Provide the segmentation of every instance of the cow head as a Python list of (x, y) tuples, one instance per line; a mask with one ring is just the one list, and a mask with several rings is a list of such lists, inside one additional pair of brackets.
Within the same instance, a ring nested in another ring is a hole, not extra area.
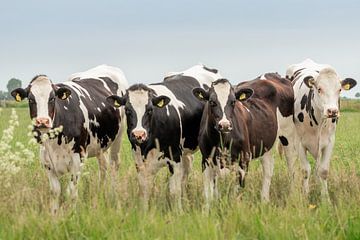
[(157, 108), (163, 108), (170, 102), (170, 98), (166, 96), (156, 96), (154, 91), (145, 85), (141, 84), (137, 84), (132, 86), (127, 90), (125, 95), (121, 97), (116, 95), (109, 96), (107, 100), (112, 106), (117, 107), (125, 106), (125, 112), (127, 119), (127, 130), (130, 141), (134, 144), (138, 145), (143, 143), (147, 141), (149, 137), (151, 131), (150, 127), (152, 119), (153, 114), (153, 110)]
[(52, 83), (50, 79), (45, 75), (39, 75), (34, 77), (26, 89), (18, 88), (12, 91), (11, 94), (15, 100), (19, 102), (26, 98), (28, 99), (29, 108), (30, 112), (30, 116), (33, 121), (34, 127), (39, 130), (46, 131), (53, 127), (53, 120), (55, 113), (55, 103), (57, 99), (64, 100), (68, 98), (71, 92), (68, 88), (64, 87), (58, 87)]
[(335, 71), (331, 68), (325, 68), (319, 72), (318, 77), (308, 76), (304, 78), (304, 82), (308, 88), (313, 89), (313, 94), (312, 105), (322, 112), (322, 116), (325, 118), (334, 118), (338, 117), (339, 113), (339, 100), (340, 94), (342, 90), (348, 90), (354, 87), (357, 83), (354, 79), (348, 78), (341, 80)]
[(233, 115), (235, 105), (237, 101), (244, 101), (253, 95), (253, 90), (248, 88), (239, 89), (235, 91), (229, 81), (225, 79), (219, 79), (214, 81), (211, 86), (207, 91), (202, 88), (197, 88), (193, 89), (193, 93), (199, 100), (208, 102), (211, 116), (212, 115), (215, 122), (215, 127), (219, 132), (224, 133), (229, 133), (232, 129), (232, 124), (231, 120)]

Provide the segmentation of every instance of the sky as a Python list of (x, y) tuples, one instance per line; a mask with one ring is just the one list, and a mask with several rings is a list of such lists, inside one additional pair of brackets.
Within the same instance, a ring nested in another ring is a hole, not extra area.
[(360, 91), (360, 1), (356, 0), (345, 1), (323, 0), (283, 0), (267, 1), (253, 0), (243, 1), (191, 0), (174, 1), (146, 0), (138, 1), (104, 0), (100, 1), (84, 0), (72, 0), (52, 1), (48, 0), (8, 1), (1, 0), (0, 9), (0, 89), (6, 90), (7, 81), (13, 77), (21, 79), (24, 87), (36, 74), (46, 74), (55, 82), (64, 82), (71, 73), (83, 71), (100, 64), (108, 64), (121, 68), (125, 74), (129, 83), (149, 83), (162, 81), (164, 74), (171, 71), (180, 71), (199, 63), (218, 69), (222, 75), (234, 83), (252, 79), (266, 72), (277, 72), (284, 75), (288, 65), (300, 62), (306, 58), (311, 58), (315, 61), (332, 65), (340, 76), (356, 78), (359, 82), (355, 88), (342, 95), (353, 98), (355, 93)]

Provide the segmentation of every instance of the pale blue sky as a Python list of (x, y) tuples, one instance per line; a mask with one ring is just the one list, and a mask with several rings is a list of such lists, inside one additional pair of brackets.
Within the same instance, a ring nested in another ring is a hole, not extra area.
[[(341, 76), (356, 78), (360, 82), (360, 1), (305, 0), (247, 1), (192, 1), (188, 0), (178, 1), (93, 1), (89, 0), (57, 1), (13, 1), (0, 1), (0, 88), (4, 90), (8, 80), (12, 77), (21, 78), (25, 84), (35, 75), (41, 73), (47, 74), (56, 82), (64, 81), (68, 75), (104, 63), (120, 67), (124, 72), (130, 84), (138, 82), (152, 82), (161, 81), (164, 74), (169, 71), (179, 71), (198, 63), (202, 63), (219, 69), (224, 77), (228, 78), (234, 83), (251, 79), (265, 72), (276, 71), (283, 74), (289, 64), (299, 62), (308, 57), (318, 62), (332, 64)], [(360, 89), (358, 85), (355, 90), (351, 90), (346, 96), (354, 96)]]

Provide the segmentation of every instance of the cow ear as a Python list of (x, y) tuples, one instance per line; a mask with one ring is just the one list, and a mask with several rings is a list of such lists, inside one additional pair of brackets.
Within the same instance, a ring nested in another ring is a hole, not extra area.
[(198, 87), (200, 88), (194, 88), (192, 91), (194, 96), (201, 101), (208, 101), (209, 99), (209, 95), (208, 91), (204, 90), (205, 89)]
[(306, 85), (308, 88), (312, 88), (315, 84), (315, 80), (312, 76), (308, 76), (306, 77), (305, 77), (303, 81)]
[(21, 88), (16, 88), (18, 89), (14, 89), (11, 93), (11, 97), (12, 95), (16, 101), (19, 102), (21, 101), (28, 96), (28, 92), (25, 89)]
[(65, 87), (59, 87), (59, 88), (55, 90), (55, 94), (58, 98), (62, 100), (66, 100), (71, 94), (71, 90), (69, 88)]
[(355, 86), (356, 86), (357, 83), (356, 80), (355, 80), (351, 78), (347, 78), (341, 81), (341, 83), (342, 89), (347, 90), (349, 90)]
[(152, 100), (153, 105), (158, 107), (161, 108), (165, 107), (170, 101), (170, 98), (166, 96), (160, 96), (156, 97), (153, 97)]
[(121, 97), (116, 95), (113, 95), (106, 98), (106, 99), (108, 103), (114, 107), (118, 108), (125, 105), (126, 103), (126, 99), (125, 97)]
[(237, 100), (241, 101), (245, 101), (251, 97), (253, 95), (254, 91), (250, 88), (243, 88), (241, 89), (240, 89), (235, 92), (235, 96)]

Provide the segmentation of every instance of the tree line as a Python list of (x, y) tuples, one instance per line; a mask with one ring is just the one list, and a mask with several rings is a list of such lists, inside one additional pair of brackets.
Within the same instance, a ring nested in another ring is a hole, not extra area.
[(12, 96), (10, 95), (11, 91), (22, 86), (22, 81), (16, 78), (11, 78), (8, 82), (6, 88), (7, 86), (7, 91), (4, 91), (0, 90), (0, 100), (8, 100), (12, 99)]

